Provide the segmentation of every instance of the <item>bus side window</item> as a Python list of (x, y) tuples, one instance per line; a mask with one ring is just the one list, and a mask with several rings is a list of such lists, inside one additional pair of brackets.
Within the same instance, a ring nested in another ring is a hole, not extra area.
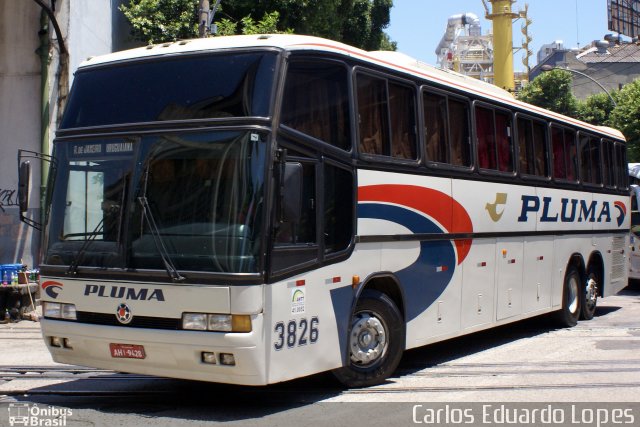
[(590, 161), (590, 137), (586, 135), (581, 134), (581, 136), (579, 139), (580, 161), (580, 178), (582, 182), (593, 183), (591, 176), (592, 171)]
[(545, 177), (549, 176), (549, 170), (547, 150), (547, 144), (546, 123), (535, 121), (533, 123), (533, 148), (534, 174), (538, 176)]
[(480, 169), (496, 169), (496, 151), (495, 130), (495, 126), (493, 114), (493, 110), (476, 106), (476, 129), (477, 139), (478, 161)]
[(564, 149), (566, 169), (566, 178), (571, 181), (577, 181), (578, 164), (576, 140), (576, 132), (565, 128), (564, 133)]
[(603, 182), (605, 186), (610, 187), (615, 186), (615, 180), (613, 174), (615, 167), (613, 163), (614, 156), (613, 149), (613, 145), (611, 141), (604, 139), (602, 142), (602, 149), (603, 157), (602, 161), (603, 171)]
[(398, 84), (393, 82), (389, 82), (389, 100), (392, 142), (391, 146), (392, 156), (396, 158), (407, 159), (417, 159), (416, 134), (416, 115), (414, 89), (408, 86)]
[(615, 143), (615, 150), (616, 160), (615, 164), (617, 181), (617, 187), (620, 189), (626, 189), (628, 186), (628, 175), (627, 160), (625, 154), (625, 146), (620, 143)]
[(519, 164), (520, 172), (531, 176), (533, 169), (531, 162), (532, 155), (531, 151), (532, 147), (532, 138), (533, 140), (531, 125), (531, 121), (522, 118), (518, 118), (517, 123), (519, 154)]
[(347, 170), (333, 165), (329, 163), (325, 163), (324, 170), (324, 213), (323, 217), (324, 225), (324, 250), (325, 254), (333, 253), (341, 251), (347, 248), (351, 242), (353, 227), (353, 216), (354, 204), (353, 189), (354, 181), (351, 172)]
[(511, 115), (508, 113), (496, 111), (495, 115), (496, 131), (497, 154), (498, 164), (498, 170), (502, 172), (513, 172), (513, 155), (512, 130)]
[(598, 185), (602, 184), (601, 165), (602, 150), (601, 149), (601, 142), (599, 138), (595, 138), (591, 137), (590, 140), (590, 163), (592, 172), (591, 174), (592, 182)]
[(470, 140), (469, 133), (469, 107), (467, 102), (463, 102), (452, 99), (449, 99), (449, 116), (450, 124), (449, 128), (450, 134), (450, 138), (451, 156), (450, 163), (459, 166), (471, 166)]
[(448, 126), (447, 113), (447, 101), (446, 97), (425, 92), (423, 93), (424, 113), (427, 158), (429, 161), (445, 163), (448, 162), (448, 148), (447, 139), (448, 133), (446, 130)]
[(360, 136), (359, 148), (361, 153), (380, 155), (390, 155), (388, 123), (388, 110), (386, 86), (385, 80), (365, 75), (359, 75), (357, 78), (357, 88)]
[(349, 150), (351, 145), (351, 130), (349, 108), (348, 74), (346, 68), (338, 63), (318, 61), (304, 61), (296, 60), (289, 65), (282, 104), (282, 123), (285, 125), (344, 150)]
[(562, 129), (553, 125), (552, 130), (552, 142), (553, 164), (553, 177), (556, 179), (566, 179), (566, 175), (565, 156), (564, 152), (565, 148), (564, 143), (564, 133)]

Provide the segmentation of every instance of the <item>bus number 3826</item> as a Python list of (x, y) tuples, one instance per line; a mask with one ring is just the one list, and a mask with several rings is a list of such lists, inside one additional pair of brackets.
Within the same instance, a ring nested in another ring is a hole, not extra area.
[(291, 348), (298, 346), (303, 346), (308, 344), (315, 344), (318, 340), (319, 333), (318, 328), (319, 321), (317, 317), (312, 317), (310, 321), (306, 318), (302, 318), (297, 321), (295, 320), (291, 320), (286, 324), (283, 322), (276, 323), (274, 330), (277, 335), (277, 340), (274, 344), (275, 350), (280, 350), (284, 348), (286, 342), (286, 347)]

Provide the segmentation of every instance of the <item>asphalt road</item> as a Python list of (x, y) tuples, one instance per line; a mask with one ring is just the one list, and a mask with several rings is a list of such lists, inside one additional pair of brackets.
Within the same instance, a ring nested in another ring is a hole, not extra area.
[[(640, 290), (625, 290), (619, 295), (600, 300), (593, 321), (581, 321), (575, 328), (557, 329), (547, 315), (406, 352), (396, 375), (380, 386), (347, 390), (340, 387), (328, 373), (267, 387), (250, 388), (125, 374), (54, 364), (41, 340), (38, 324), (25, 321), (0, 327), (0, 426), (10, 425), (9, 415), (27, 410), (39, 412), (39, 419), (56, 419), (70, 426), (102, 426), (251, 425), (262, 426), (335, 425), (364, 426), (425, 424), (424, 407), (468, 406), (475, 402), (538, 402), (543, 403), (578, 402), (585, 407), (609, 407), (605, 402), (640, 402)], [(636, 404), (634, 422), (640, 423), (640, 405)]]

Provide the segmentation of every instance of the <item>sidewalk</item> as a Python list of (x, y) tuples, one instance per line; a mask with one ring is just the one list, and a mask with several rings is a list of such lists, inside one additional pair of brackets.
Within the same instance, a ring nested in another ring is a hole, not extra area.
[[(0, 324), (0, 366), (53, 366), (57, 365), (52, 359), (42, 337), (39, 321), (21, 320), (5, 324)], [(38, 305), (37, 312), (41, 316), (41, 307)]]

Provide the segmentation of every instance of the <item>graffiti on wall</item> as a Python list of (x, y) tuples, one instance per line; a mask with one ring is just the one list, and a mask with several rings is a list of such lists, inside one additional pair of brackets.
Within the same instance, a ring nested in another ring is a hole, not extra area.
[(0, 210), (5, 213), (5, 207), (14, 206), (18, 206), (17, 194), (17, 190), (4, 189), (0, 188)]

